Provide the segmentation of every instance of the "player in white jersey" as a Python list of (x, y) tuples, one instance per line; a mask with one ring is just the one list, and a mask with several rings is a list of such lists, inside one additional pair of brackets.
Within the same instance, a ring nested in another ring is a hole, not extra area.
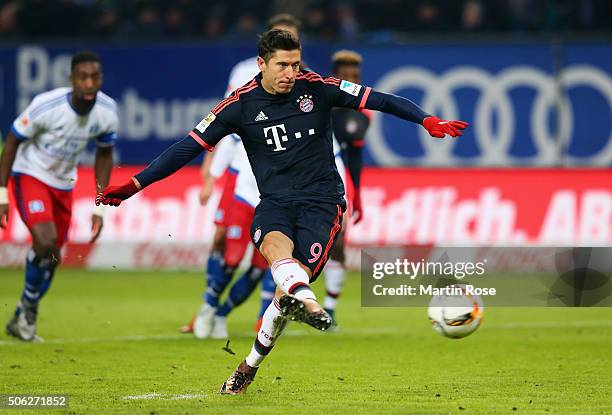
[[(102, 83), (102, 71), (99, 55), (89, 51), (82, 51), (72, 56), (70, 77), (71, 87), (56, 89), (36, 96), (15, 121), (7, 138), (0, 160), (0, 227), (5, 228), (8, 223), (9, 205), (8, 188), (10, 175), (11, 199), (32, 236), (32, 247), (27, 255), (25, 270), (25, 286), (13, 317), (6, 326), (7, 333), (25, 341), (36, 340), (36, 322), (39, 302), (50, 287), (60, 256), (60, 250), (67, 237), (71, 218), (72, 189), (77, 178), (77, 165), (79, 156), (90, 141), (95, 140), (97, 145), (95, 162), (96, 192), (108, 185), (113, 162), (112, 149), (117, 138), (118, 120), (116, 103), (100, 90)], [(102, 211), (97, 209), (93, 212), (91, 243), (98, 238), (103, 224)]]
[[(201, 338), (209, 337), (211, 333), (214, 315), (219, 307), (219, 297), (226, 288), (230, 281), (226, 276), (224, 260), (224, 255), (226, 248), (226, 235), (229, 219), (232, 215), (235, 183), (237, 179), (234, 172), (231, 168), (226, 172), (225, 185), (215, 216), (216, 229), (210, 255), (207, 261), (206, 270), (207, 289), (203, 296), (204, 301), (197, 315), (190, 324), (181, 327), (181, 332), (193, 332), (196, 337)], [(257, 63), (257, 57), (251, 57), (236, 64), (230, 73), (227, 91), (227, 95), (250, 80), (260, 72)], [(219, 177), (213, 177), (210, 173), (210, 166), (222, 146), (231, 144), (232, 137), (225, 137), (216, 147), (215, 151), (211, 156), (205, 157), (202, 166), (203, 185), (200, 195), (200, 203), (206, 204)], [(300, 21), (288, 14), (278, 14), (268, 19), (268, 29), (278, 29), (287, 30), (298, 36)], [(274, 287), (271, 287), (272, 294), (262, 291), (262, 298), (273, 297)]]

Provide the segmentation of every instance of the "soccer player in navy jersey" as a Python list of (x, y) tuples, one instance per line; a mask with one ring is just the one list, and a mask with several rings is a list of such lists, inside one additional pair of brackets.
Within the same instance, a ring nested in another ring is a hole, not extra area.
[[(235, 171), (236, 164), (225, 171), (226, 180), (215, 216), (216, 229), (209, 257), (206, 266), (206, 288), (199, 311), (190, 324), (181, 329), (182, 332), (192, 332), (196, 338), (228, 338), (227, 316), (233, 308), (247, 299), (262, 278), (261, 270), (258, 266), (249, 267), (232, 285), (223, 303), (219, 303), (220, 297), (231, 281), (238, 262), (242, 257), (242, 245), (250, 243), (249, 231), (252, 215), (245, 215), (245, 204), (238, 201), (234, 194), (237, 180), (242, 182), (240, 196), (243, 200), (250, 200), (252, 195), (259, 203), (259, 193), (247, 159), (248, 171)], [(203, 159), (202, 168), (205, 182), (200, 193), (200, 201), (205, 203), (210, 196), (215, 180), (212, 173), (222, 165), (232, 163), (232, 159), (243, 161), (240, 137), (233, 135), (222, 140), (215, 148), (215, 152)], [(229, 75), (228, 94), (252, 80), (259, 72), (257, 57), (253, 56), (236, 64)], [(264, 267), (261, 295), (262, 303), (256, 331), (259, 330), (261, 318), (274, 297), (275, 286), (268, 266), (260, 255), (254, 255), (255, 263)], [(267, 24), (268, 30), (279, 29), (290, 31), (299, 38), (300, 21), (290, 14), (278, 14), (271, 17)], [(252, 193), (243, 185), (252, 183)], [(241, 232), (243, 227), (248, 230)], [(216, 161), (212, 163), (213, 155)]]
[(385, 94), (357, 84), (300, 70), (301, 48), (299, 41), (289, 31), (271, 30), (263, 34), (258, 43), (258, 63), (260, 74), (217, 105), (186, 137), (169, 148), (147, 167), (123, 185), (108, 187), (98, 194), (96, 203), (116, 206), (145, 187), (172, 174), (206, 149), (210, 151), (226, 134), (235, 133), (241, 137), (261, 194), (261, 201), (257, 207), (251, 229), (251, 239), (270, 265), (277, 288), (275, 299), (265, 312), (261, 328), (247, 357), (221, 386), (220, 394), (243, 394), (254, 378), (260, 364), (269, 353), (290, 319), (300, 321), (320, 330), (327, 330), (333, 321), (318, 303), (310, 285), (322, 270), (341, 228), (342, 213), (345, 209), (344, 186), (335, 166), (332, 146), (331, 111), (332, 107), (365, 108), (383, 111), (424, 126), (432, 136), (442, 138), (446, 135), (459, 136), (468, 123), (460, 121), (444, 121), (428, 114), (409, 100), (393, 95)]

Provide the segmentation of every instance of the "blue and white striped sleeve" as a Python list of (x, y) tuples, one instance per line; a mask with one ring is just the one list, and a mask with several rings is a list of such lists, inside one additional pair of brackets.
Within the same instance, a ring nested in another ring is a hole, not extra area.
[(117, 133), (113, 131), (112, 132), (108, 132), (101, 134), (100, 135), (96, 137), (96, 141), (97, 147), (110, 147), (114, 146), (117, 140)]

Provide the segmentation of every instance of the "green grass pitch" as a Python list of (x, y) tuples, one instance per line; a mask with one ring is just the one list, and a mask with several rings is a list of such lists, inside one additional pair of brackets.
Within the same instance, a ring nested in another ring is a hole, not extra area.
[[(482, 328), (466, 339), (452, 340), (441, 337), (430, 328), (424, 308), (365, 309), (360, 307), (358, 274), (350, 274), (338, 310), (341, 332), (321, 333), (293, 323), (261, 368), (246, 396), (220, 396), (216, 393), (219, 386), (250, 349), (254, 335), (251, 329), (258, 306), (258, 294), (230, 317), (231, 348), (236, 356), (224, 351), (225, 341), (199, 341), (176, 330), (199, 308), (202, 277), (197, 273), (90, 271), (59, 269), (54, 285), (40, 306), (39, 333), (47, 342), (39, 344), (23, 344), (0, 334), (0, 394), (68, 394), (69, 409), (48, 411), (54, 413), (198, 414), (203, 413), (228, 414), (346, 414), (487, 414), (612, 414), (612, 309), (512, 308), (487, 308)], [(0, 316), (3, 324), (9, 319), (22, 286), (22, 271), (0, 270)], [(322, 297), (323, 281), (316, 281), (315, 290)], [(35, 415), (46, 411), (32, 410)]]

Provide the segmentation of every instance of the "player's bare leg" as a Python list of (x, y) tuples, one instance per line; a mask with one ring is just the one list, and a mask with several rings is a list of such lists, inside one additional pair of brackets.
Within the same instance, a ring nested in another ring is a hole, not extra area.
[(272, 349), (276, 341), (285, 329), (288, 319), (301, 321), (321, 330), (327, 329), (331, 324), (331, 319), (319, 304), (309, 285), (311, 270), (292, 257), (294, 246), (293, 241), (280, 232), (273, 231), (266, 234), (259, 250), (271, 266), (272, 273), (277, 286), (275, 298), (264, 314), (261, 327), (258, 333), (250, 353), (246, 358), (222, 385), (219, 392), (223, 394), (243, 394), (254, 378), (259, 366)]
[(312, 274), (310, 269), (292, 257), (294, 245), (290, 238), (277, 230), (266, 234), (260, 247), (260, 251), (270, 265), (277, 288), (277, 298), (284, 313), (289, 312), (289, 317), (306, 323), (320, 330), (325, 330), (329, 327), (327, 319), (331, 325), (331, 320), (316, 300), (316, 295), (311, 291), (309, 282)]
[(13, 317), (6, 326), (7, 333), (24, 341), (33, 341), (39, 339), (36, 335), (36, 323), (38, 312), (38, 305), (39, 301), (49, 287), (54, 270), (59, 263), (60, 251), (57, 245), (57, 232), (54, 222), (44, 222), (35, 225), (31, 228), (32, 242), (32, 249), (28, 254), (26, 270), (26, 285)]
[(212, 246), (212, 250), (215, 251), (224, 252), (226, 243), (225, 235), (227, 228), (224, 226), (218, 225), (216, 228)]

